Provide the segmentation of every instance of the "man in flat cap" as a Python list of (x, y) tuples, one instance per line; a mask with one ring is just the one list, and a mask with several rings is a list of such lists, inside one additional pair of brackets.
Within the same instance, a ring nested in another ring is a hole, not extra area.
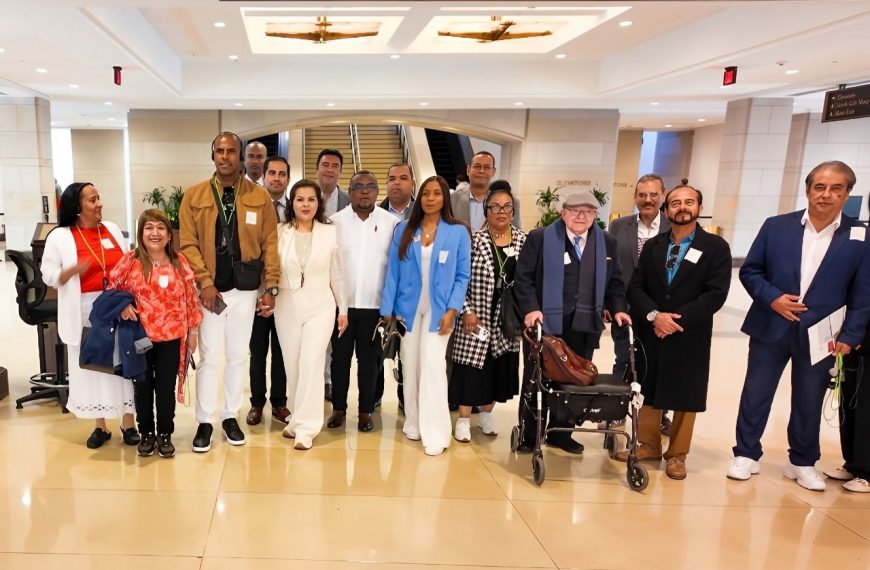
[[(598, 201), (590, 191), (570, 186), (562, 205), (561, 218), (548, 227), (536, 229), (529, 233), (518, 260), (514, 284), (516, 300), (528, 328), (541, 321), (544, 333), (559, 336), (579, 355), (590, 359), (604, 329), (603, 312), (607, 309), (619, 325), (630, 324), (631, 320), (626, 311), (625, 288), (617, 258), (617, 241), (604, 233), (596, 223)], [(570, 431), (550, 433), (547, 444), (575, 454), (583, 453), (583, 446), (572, 438)], [(521, 449), (531, 449), (534, 439), (535, 421), (528, 407), (520, 405), (520, 413), (525, 415), (525, 432), (522, 436)], [(549, 427), (572, 427), (569, 420), (552, 415)], [(531, 367), (526, 366), (524, 376), (524, 390), (530, 379)]]

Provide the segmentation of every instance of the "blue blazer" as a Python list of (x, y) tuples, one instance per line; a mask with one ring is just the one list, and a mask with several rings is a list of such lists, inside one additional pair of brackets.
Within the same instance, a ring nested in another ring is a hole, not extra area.
[[(782, 294), (800, 294), (800, 273), (804, 227), (801, 223), (804, 210), (768, 218), (764, 223), (739, 272), (740, 279), (753, 301), (741, 330), (752, 338), (767, 342), (776, 342), (784, 336), (792, 323), (770, 309), (771, 303)], [(847, 305), (846, 318), (838, 340), (854, 348), (864, 337), (870, 313), (870, 243), (865, 235), (864, 240), (850, 239), (851, 228), (864, 227), (863, 223), (844, 215), (818, 270), (803, 299), (808, 310), (801, 315), (799, 325), (801, 344), (808, 345), (807, 329), (842, 306)]]
[[(460, 313), (464, 303), (471, 270), (470, 256), (471, 242), (469, 231), (464, 224), (449, 224), (440, 220), (434, 241), (431, 261), (429, 290), (432, 312), (429, 332), (436, 332), (441, 318), (450, 307)], [(396, 226), (390, 248), (388, 265), (380, 307), (380, 315), (402, 317), (408, 330), (413, 330), (414, 320), (422, 290), (421, 255), (421, 229), (417, 230), (404, 260), (399, 260), (399, 242), (408, 222), (404, 221)]]

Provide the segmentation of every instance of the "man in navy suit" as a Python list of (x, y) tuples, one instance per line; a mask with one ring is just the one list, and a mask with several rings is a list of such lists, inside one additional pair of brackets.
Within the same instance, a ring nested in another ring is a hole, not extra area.
[(857, 179), (853, 170), (838, 160), (817, 165), (806, 177), (807, 209), (766, 219), (740, 270), (740, 279), (753, 301), (741, 330), (750, 336), (747, 373), (740, 403), (734, 458), (728, 471), (728, 478), (746, 480), (759, 471), (758, 461), (762, 455), (761, 438), (767, 422), (779, 379), (787, 363), (792, 363), (791, 415), (788, 426), (789, 459), (783, 474), (808, 490), (824, 491), (826, 482), (813, 466), (820, 459), (819, 434), (822, 406), (834, 359), (831, 355), (814, 365), (810, 362), (808, 329), (841, 307), (846, 306), (845, 320), (831, 353), (845, 355), (861, 342), (870, 316), (870, 254), (864, 224), (842, 215), (842, 209)]

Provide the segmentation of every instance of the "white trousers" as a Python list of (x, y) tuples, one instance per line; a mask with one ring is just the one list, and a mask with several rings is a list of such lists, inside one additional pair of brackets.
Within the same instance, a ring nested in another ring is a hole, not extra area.
[(310, 444), (321, 431), (324, 420), (324, 387), (323, 374), (326, 352), (334, 327), (336, 306), (331, 291), (314, 293), (301, 289), (294, 292), (284, 288), (276, 299), (275, 324), (283, 354), (287, 380), (288, 399), (287, 406), (291, 413), (287, 429), (299, 442)]
[(234, 289), (221, 293), (227, 306), (220, 316), (202, 307), (203, 320), (200, 326), (199, 346), (200, 356), (196, 373), (196, 418), (199, 423), (213, 423), (218, 405), (219, 365), (225, 354), (224, 383), (224, 405), (220, 415), (220, 419), (236, 418), (241, 407), (244, 382), (249, 370), (249, 346), (256, 306), (257, 291), (241, 291)]
[(418, 313), (414, 317), (413, 330), (406, 333), (401, 342), (401, 358), (403, 363), (405, 411), (404, 433), (411, 438), (415, 438), (419, 435), (425, 448), (449, 448), (452, 432), (452, 428), (448, 402), (448, 392), (446, 368), (446, 353), (450, 336), (428, 331), (432, 316), (431, 309)]

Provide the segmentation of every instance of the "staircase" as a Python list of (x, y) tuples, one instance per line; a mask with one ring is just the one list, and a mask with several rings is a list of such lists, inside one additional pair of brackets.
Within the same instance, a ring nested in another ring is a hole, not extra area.
[(339, 150), (344, 157), (342, 172), (338, 184), (342, 189), (347, 189), (350, 178), (354, 174), (353, 161), (353, 155), (351, 151), (350, 126), (346, 125), (329, 125), (305, 129), (304, 137), (305, 145), (304, 177), (317, 181), (317, 158), (321, 150), (325, 148), (334, 148)]
[(305, 129), (305, 177), (316, 180), (316, 163), (319, 152), (325, 148), (337, 148), (345, 156), (339, 186), (346, 190), (354, 172), (364, 169), (374, 173), (381, 188), (381, 196), (385, 196), (387, 173), (389, 165), (403, 161), (403, 155), (398, 125), (356, 125), (356, 142), (358, 146), (358, 162), (354, 164), (353, 144), (350, 125), (331, 125)]

